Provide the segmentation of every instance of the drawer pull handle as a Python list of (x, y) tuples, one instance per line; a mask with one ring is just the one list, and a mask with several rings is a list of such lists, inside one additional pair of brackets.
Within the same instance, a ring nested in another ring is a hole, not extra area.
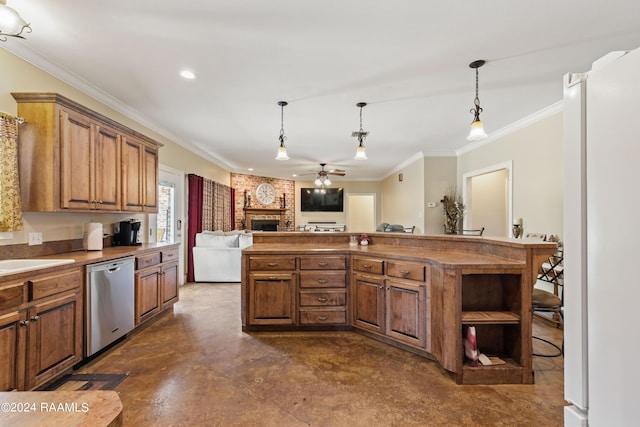
[(318, 316), (318, 321), (324, 321), (328, 320), (328, 317), (326, 316)]
[(270, 276), (269, 275), (268, 280), (273, 281), (277, 280), (277, 277), (273, 276)]
[(31, 317), (30, 321), (35, 322), (38, 320), (39, 320), (39, 316), (37, 315), (35, 315)]
[(328, 263), (326, 262), (318, 262), (318, 266), (323, 267), (329, 266), (328, 265)]
[(24, 320), (19, 322), (20, 326), (25, 326), (25, 327), (29, 325), (30, 321), (28, 320)]
[(328, 282), (328, 280), (326, 279), (318, 279), (318, 283), (323, 284), (329, 283)]
[(274, 262), (270, 262), (266, 265), (268, 265), (268, 267), (275, 267), (279, 264)]
[(172, 257), (175, 255), (173, 253), (169, 253), (165, 255), (168, 257)]
[(317, 298), (319, 302), (327, 302), (328, 300), (328, 298), (324, 297), (319, 297)]
[(145, 260), (146, 263), (150, 263), (153, 262), (153, 259), (149, 259)]
[(371, 265), (367, 264), (363, 264), (363, 268), (367, 269), (371, 269), (372, 267)]
[(408, 275), (410, 272), (407, 270), (400, 270), (400, 273), (404, 276)]

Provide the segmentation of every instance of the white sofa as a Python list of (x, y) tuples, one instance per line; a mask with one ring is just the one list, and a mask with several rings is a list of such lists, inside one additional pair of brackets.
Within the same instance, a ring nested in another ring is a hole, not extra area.
[(225, 232), (219, 231), (204, 231), (196, 235), (195, 245), (193, 249), (194, 276), (195, 282), (241, 282), (241, 250), (253, 244), (253, 234), (240, 231)]

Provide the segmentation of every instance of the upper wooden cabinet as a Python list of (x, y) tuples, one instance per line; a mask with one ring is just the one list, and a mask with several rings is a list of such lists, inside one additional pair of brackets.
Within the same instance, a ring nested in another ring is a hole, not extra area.
[(64, 211), (157, 212), (158, 150), (160, 144), (110, 119), (84, 107), (58, 94), (50, 93), (11, 93), (18, 103), (18, 114), (27, 121), (20, 127), (19, 140), (20, 178), (24, 211)]

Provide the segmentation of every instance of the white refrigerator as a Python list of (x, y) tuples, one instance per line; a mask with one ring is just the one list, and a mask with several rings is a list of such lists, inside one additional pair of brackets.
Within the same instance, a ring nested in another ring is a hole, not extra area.
[(565, 75), (564, 90), (564, 206), (565, 342), (565, 399), (571, 404), (565, 408), (565, 426), (640, 426), (640, 247), (637, 233), (640, 229), (640, 187), (640, 48), (629, 52), (614, 52), (593, 63), (592, 70), (586, 73)]

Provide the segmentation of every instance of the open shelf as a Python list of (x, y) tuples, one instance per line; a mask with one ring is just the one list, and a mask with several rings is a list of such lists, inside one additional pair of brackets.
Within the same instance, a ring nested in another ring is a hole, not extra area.
[(462, 311), (462, 324), (518, 324), (520, 321), (520, 317), (518, 314), (508, 311), (488, 311), (485, 310), (481, 311)]
[(464, 384), (517, 384), (522, 383), (522, 367), (511, 358), (502, 358), (505, 362), (505, 364), (485, 366), (481, 365), (474, 367), (467, 363), (463, 364), (463, 373), (462, 378), (457, 382)]

